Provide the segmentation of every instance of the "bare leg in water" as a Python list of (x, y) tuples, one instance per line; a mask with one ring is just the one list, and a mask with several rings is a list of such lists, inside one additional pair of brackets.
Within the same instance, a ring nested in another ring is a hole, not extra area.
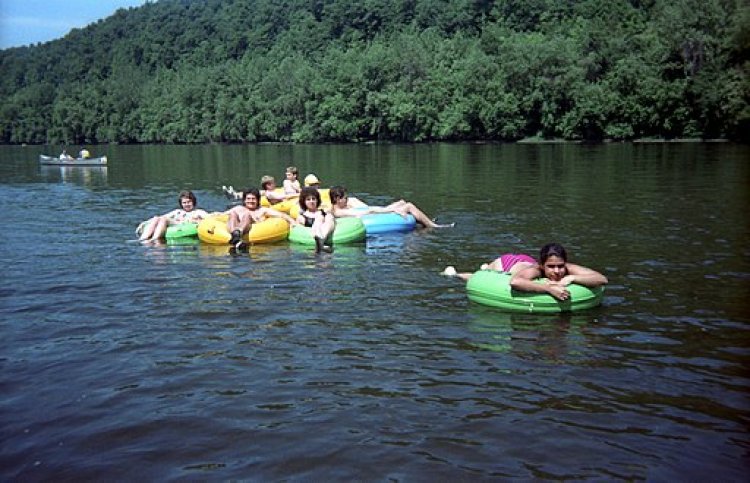
[(437, 224), (431, 219), (420, 209), (410, 202), (404, 200), (400, 200), (387, 206), (386, 208), (395, 212), (405, 217), (410, 214), (415, 218), (418, 223), (430, 228), (444, 228), (453, 227), (455, 223), (447, 224)]
[(235, 211), (230, 211), (229, 215), (229, 219), (227, 223), (227, 229), (231, 235), (230, 243), (234, 248), (243, 249), (245, 245), (242, 240), (242, 236), (250, 231), (253, 221), (253, 219), (250, 213), (245, 213), (239, 214)]
[(316, 252), (324, 251), (329, 253), (333, 252), (332, 244), (329, 244), (329, 239), (333, 234), (335, 227), (335, 220), (332, 214), (328, 213), (321, 219), (316, 220), (311, 228), (312, 233), (316, 242)]
[[(441, 274), (451, 277), (457, 277), (465, 281), (466, 281), (475, 273), (465, 272), (457, 272), (454, 266), (447, 266)], [(536, 264), (520, 261), (512, 266), (508, 273), (514, 274), (528, 268), (534, 267)], [(482, 270), (492, 270), (504, 272), (499, 258), (488, 264), (484, 264), (479, 268)]]
[(144, 228), (139, 240), (143, 242), (147, 242), (160, 240), (165, 234), (169, 223), (165, 216), (155, 216), (145, 224)]

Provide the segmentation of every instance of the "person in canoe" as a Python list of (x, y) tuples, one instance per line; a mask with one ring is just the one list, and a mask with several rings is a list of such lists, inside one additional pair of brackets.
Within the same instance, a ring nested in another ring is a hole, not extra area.
[(373, 207), (366, 205), (356, 198), (348, 196), (347, 189), (339, 185), (331, 188), (329, 192), (332, 205), (332, 212), (335, 217), (360, 217), (368, 214), (385, 213), (396, 213), (404, 217), (412, 215), (419, 224), (429, 228), (444, 228), (453, 227), (454, 223), (448, 224), (439, 224), (435, 222), (413, 203), (404, 200), (400, 200), (383, 207)]
[(61, 154), (59, 155), (59, 159), (63, 161), (71, 161), (75, 159), (70, 155), (68, 154), (66, 150), (63, 150)]
[(197, 198), (189, 189), (179, 192), (178, 201), (179, 208), (171, 211), (163, 215), (157, 215), (141, 223), (135, 231), (140, 234), (139, 240), (143, 242), (151, 242), (160, 240), (165, 236), (168, 226), (189, 222), (196, 223), (208, 216), (207, 212), (201, 209), (197, 209)]
[(305, 186), (301, 191), (299, 198), (300, 212), (297, 218), (297, 222), (311, 228), (311, 231), (315, 241), (316, 249), (316, 253), (323, 251), (330, 253), (334, 252), (331, 240), (335, 227), (335, 220), (333, 215), (321, 209), (321, 198), (317, 188)]
[[(560, 300), (567, 300), (570, 296), (567, 286), (573, 283), (592, 288), (607, 284), (608, 280), (604, 275), (590, 268), (568, 262), (567, 252), (563, 246), (558, 243), (547, 243), (540, 251), (538, 262), (526, 254), (504, 254), (488, 264), (483, 264), (479, 269), (488, 270), (495, 270), (510, 273), (512, 277), (510, 283), (511, 289), (529, 292), (546, 293)], [(454, 276), (466, 281), (474, 274), (470, 273), (458, 273), (454, 266), (449, 266), (441, 273), (447, 276)], [(535, 281), (539, 278), (547, 278), (543, 284)]]
[(296, 220), (287, 214), (273, 209), (264, 207), (260, 205), (261, 198), (260, 191), (256, 188), (251, 188), (243, 190), (243, 203), (230, 209), (226, 212), (229, 216), (227, 224), (227, 229), (231, 235), (230, 245), (237, 249), (244, 249), (246, 246), (242, 240), (242, 236), (250, 231), (253, 223), (258, 223), (270, 217), (276, 217), (285, 219), (291, 225), (296, 224)]

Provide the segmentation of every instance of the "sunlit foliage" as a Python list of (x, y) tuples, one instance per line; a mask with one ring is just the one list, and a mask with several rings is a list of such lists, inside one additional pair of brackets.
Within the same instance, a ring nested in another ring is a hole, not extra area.
[(50, 43), (0, 51), (0, 143), (185, 143), (274, 141), (315, 142), (478, 140), (510, 141), (530, 137), (587, 140), (696, 137), (747, 140), (750, 129), (750, 6), (743, 0), (257, 0), (162, 0), (126, 10)]

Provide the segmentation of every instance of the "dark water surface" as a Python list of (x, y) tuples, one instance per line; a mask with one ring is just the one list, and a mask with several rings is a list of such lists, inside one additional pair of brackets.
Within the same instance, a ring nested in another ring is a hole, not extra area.
[[(0, 147), (0, 206), (4, 215), (3, 280), (0, 297), (0, 480), (313, 480), (471, 481), (513, 479), (746, 481), (749, 467), (750, 257), (750, 148), (725, 144), (610, 145), (98, 146), (91, 152), (110, 156), (108, 169), (38, 167), (37, 156), (60, 148)], [(321, 256), (286, 243), (252, 247), (249, 254), (231, 257), (225, 248), (201, 245), (141, 246), (132, 231), (141, 219), (176, 208), (176, 193), (185, 187), (195, 191), (201, 206), (211, 211), (225, 208), (221, 185), (247, 186), (268, 172), (280, 179), (287, 164), (318, 175), (325, 184), (342, 183), (372, 205), (405, 197), (456, 228), (377, 238)], [(448, 263), (468, 271), (506, 251), (536, 253), (541, 245), (554, 239), (566, 245), (573, 260), (604, 272), (610, 280), (602, 307), (580, 314), (557, 316), (510, 314), (469, 303), (462, 284), (438, 274)]]

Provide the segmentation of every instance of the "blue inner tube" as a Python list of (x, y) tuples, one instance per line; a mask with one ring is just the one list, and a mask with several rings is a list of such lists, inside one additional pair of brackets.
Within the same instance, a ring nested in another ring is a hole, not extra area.
[[(365, 227), (367, 235), (387, 233), (391, 233), (408, 232), (414, 230), (416, 226), (416, 219), (410, 214), (404, 217), (396, 213), (379, 213), (377, 214), (370, 214), (362, 216), (361, 219)], [(362, 211), (367, 208), (361, 208)]]

